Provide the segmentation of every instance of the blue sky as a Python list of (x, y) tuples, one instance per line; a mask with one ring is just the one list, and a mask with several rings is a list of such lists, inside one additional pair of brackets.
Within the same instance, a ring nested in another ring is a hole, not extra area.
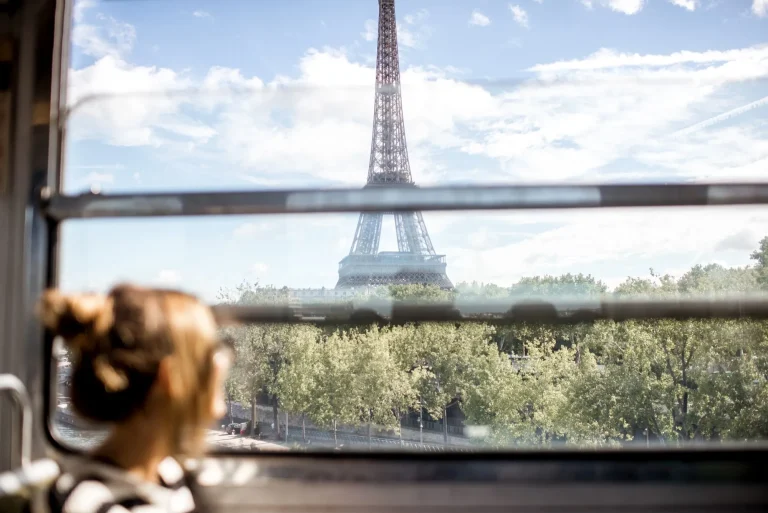
[[(475, 183), (765, 180), (768, 175), (768, 0), (397, 0), (397, 9), (406, 130), (413, 174), (418, 184)], [(66, 192), (81, 192), (94, 187), (107, 192), (330, 186), (360, 187), (366, 178), (372, 116), (377, 6), (376, 0), (161, 2), (79, 0), (76, 4), (69, 91), (70, 113), (65, 180)], [(449, 275), (454, 282), (475, 280), (508, 285), (526, 275), (589, 272), (614, 286), (628, 275), (647, 275), (648, 269), (679, 274), (695, 263), (748, 264), (748, 253), (768, 231), (768, 216), (762, 209), (424, 214), (437, 252), (447, 254)], [(348, 251), (357, 216), (354, 215), (79, 221), (65, 224), (61, 276), (64, 288), (104, 290), (119, 279), (180, 286), (213, 300), (219, 287), (232, 287), (244, 279), (294, 287), (333, 287), (339, 261)], [(394, 222), (385, 222), (382, 249), (394, 249)]]

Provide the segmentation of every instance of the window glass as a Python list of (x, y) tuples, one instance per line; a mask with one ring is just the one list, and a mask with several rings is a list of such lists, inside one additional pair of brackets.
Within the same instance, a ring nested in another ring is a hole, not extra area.
[[(768, 77), (767, 12), (762, 1), (489, 1), (473, 6), (459, 1), (397, 0), (392, 23), (379, 27), (380, 3), (373, 0), (168, 2), (77, 0), (74, 7), (63, 189), (66, 194), (350, 187), (394, 182), (403, 186), (546, 183), (665, 183), (765, 181), (768, 155), (765, 84)], [(231, 329), (239, 352), (228, 387), (229, 411), (208, 433), (213, 447), (239, 448), (460, 450), (470, 448), (641, 446), (757, 440), (768, 437), (768, 353), (765, 323), (742, 320), (600, 322), (568, 326), (521, 323), (500, 326), (491, 318), (483, 322), (369, 327), (251, 324)], [(762, 207), (462, 212), (367, 216), (355, 214), (244, 216), (70, 221), (62, 225), (59, 277), (65, 291), (104, 291), (120, 280), (183, 288), (211, 303), (309, 305), (394, 299), (473, 303), (476, 316), (495, 305), (522, 299), (595, 305), (602, 299), (715, 298), (763, 294), (768, 284), (768, 215)], [(68, 392), (71, 363), (64, 354), (58, 365), (55, 428), (61, 441), (81, 448), (98, 443), (105, 434), (73, 415)]]
[[(249, 324), (228, 329), (239, 351), (228, 388), (231, 411), (208, 433), (213, 446), (243, 449), (283, 446), (308, 449), (459, 449), (470, 447), (602, 446), (756, 440), (765, 437), (766, 361), (765, 322), (740, 320), (598, 322), (587, 324), (550, 326), (539, 323), (498, 324), (491, 315), (485, 322), (383, 326)], [(104, 291), (124, 279), (148, 285), (181, 287), (213, 304), (294, 306), (312, 317), (312, 309), (332, 304), (362, 307), (387, 298), (428, 302), (454, 301), (470, 315), (497, 314), (520, 300), (546, 301), (558, 307), (575, 300), (588, 308), (608, 299), (671, 298), (707, 299), (762, 295), (766, 285), (766, 215), (762, 208), (712, 208), (502, 213), (455, 212), (423, 214), (452, 289), (420, 284), (339, 288), (358, 219), (356, 215), (301, 215), (81, 221), (65, 222), (62, 234), (61, 285), (67, 291)], [(97, 443), (100, 435), (79, 425), (67, 402), (68, 360), (61, 363), (57, 419), (64, 442)], [(398, 257), (394, 219), (383, 221), (379, 258)], [(241, 426), (256, 413), (257, 433), (240, 435)]]

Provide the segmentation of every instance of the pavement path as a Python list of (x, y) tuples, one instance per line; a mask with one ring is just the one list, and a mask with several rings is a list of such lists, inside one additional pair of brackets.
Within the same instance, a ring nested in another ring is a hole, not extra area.
[(243, 451), (286, 451), (290, 450), (286, 446), (276, 443), (238, 435), (230, 435), (222, 431), (209, 430), (206, 437), (206, 441), (209, 447)]

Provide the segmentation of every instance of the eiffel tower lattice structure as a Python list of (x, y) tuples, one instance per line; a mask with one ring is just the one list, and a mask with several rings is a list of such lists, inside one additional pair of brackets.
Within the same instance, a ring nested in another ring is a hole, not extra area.
[[(349, 254), (340, 262), (337, 288), (345, 288), (399, 284), (427, 284), (449, 289), (454, 288), (446, 273), (446, 257), (436, 253), (424, 222), (421, 212), (398, 212), (391, 214), (374, 212), (361, 213)], [(401, 93), (399, 61), (394, 0), (379, 0), (379, 12), (375, 100), (371, 150), (366, 188), (386, 187), (416, 188), (411, 173), (406, 142)], [(394, 215), (395, 220), (398, 252), (379, 252), (383, 215)]]

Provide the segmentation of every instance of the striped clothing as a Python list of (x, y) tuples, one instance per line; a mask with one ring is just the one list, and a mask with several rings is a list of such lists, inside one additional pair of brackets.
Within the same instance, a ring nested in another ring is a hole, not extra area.
[(198, 509), (189, 486), (190, 480), (180, 465), (172, 458), (165, 459), (158, 468), (161, 483), (153, 483), (142, 480), (112, 465), (84, 458), (77, 458), (64, 465), (62, 474), (49, 489), (47, 496), (47, 509), (53, 513), (197, 513)]

